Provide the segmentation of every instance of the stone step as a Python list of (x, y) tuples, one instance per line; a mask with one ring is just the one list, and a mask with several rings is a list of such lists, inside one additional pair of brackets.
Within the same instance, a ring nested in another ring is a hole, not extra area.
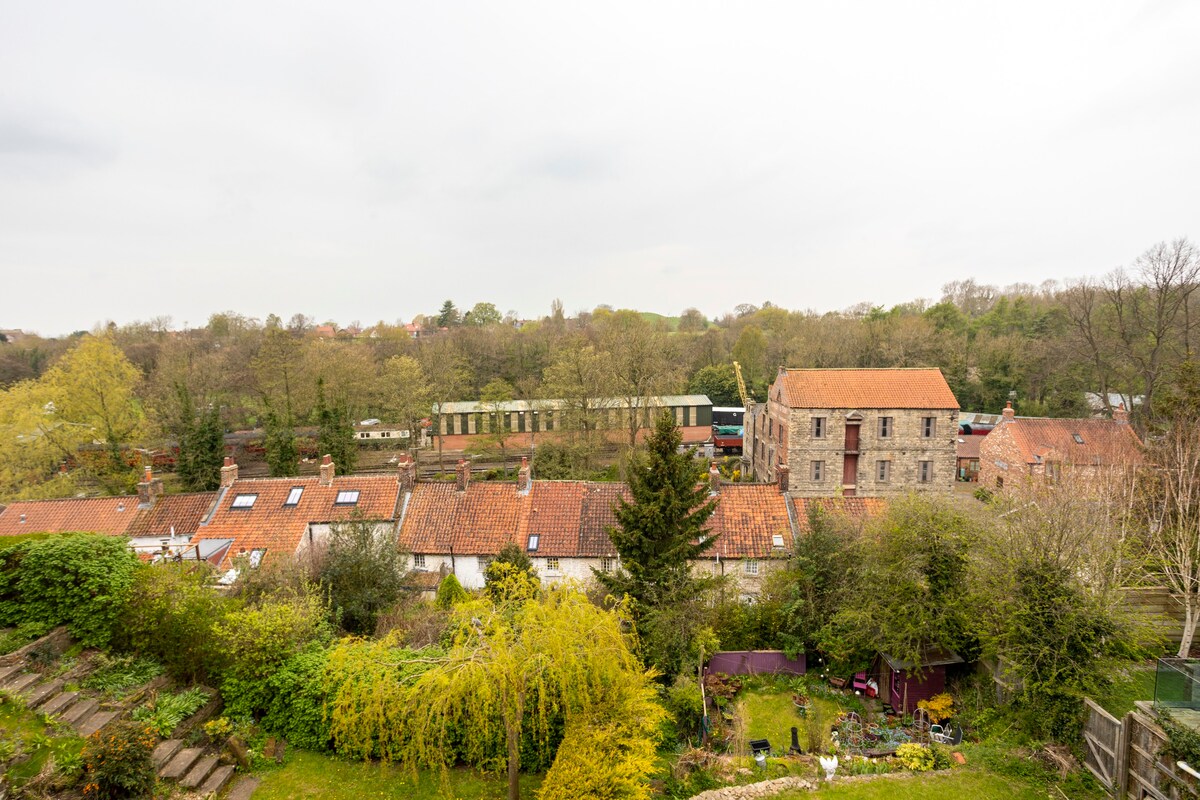
[(226, 800), (249, 800), (261, 782), (261, 779), (254, 777), (242, 777), (236, 782), (226, 798)]
[(38, 673), (25, 673), (11, 678), (3, 688), (14, 693), (19, 693), (23, 691), (39, 681), (41, 677)]
[(13, 664), (5, 666), (0, 666), (0, 687), (10, 678), (14, 676), (23, 670), (24, 666), (22, 663), (18, 662)]
[(99, 702), (96, 698), (82, 697), (65, 712), (61, 716), (62, 721), (72, 725), (74, 725), (85, 719), (93, 713), (99, 708)]
[(110, 722), (119, 716), (120, 711), (98, 711), (76, 725), (76, 730), (81, 737), (87, 737), (100, 730)]
[(69, 709), (79, 696), (78, 692), (72, 691), (65, 691), (59, 693), (45, 703), (40, 710), (44, 714), (49, 715), (60, 715), (64, 713)]
[(214, 770), (200, 788), (199, 793), (204, 796), (216, 795), (219, 792), (231, 781), (234, 776), (235, 768), (233, 765), (223, 765)]
[(27, 707), (31, 709), (36, 709), (58, 694), (64, 685), (64, 681), (60, 679), (56, 679), (51, 681), (37, 685), (31, 691), (27, 692), (26, 699)]
[(180, 781), (180, 785), (186, 788), (193, 789), (199, 787), (218, 765), (218, 756), (214, 755), (209, 755), (198, 761), (193, 767)]
[(185, 748), (172, 757), (159, 773), (160, 778), (171, 780), (178, 780), (186, 775), (200, 758), (204, 752), (204, 748)]
[(180, 739), (168, 739), (162, 741), (158, 744), (153, 752), (152, 757), (156, 770), (160, 769), (183, 747), (183, 741)]

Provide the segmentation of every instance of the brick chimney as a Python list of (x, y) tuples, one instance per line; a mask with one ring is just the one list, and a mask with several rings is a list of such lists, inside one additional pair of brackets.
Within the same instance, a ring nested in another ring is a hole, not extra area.
[(460, 459), (456, 468), (456, 485), (457, 491), (462, 492), (466, 491), (468, 485), (470, 480), (470, 465), (466, 460)]
[(721, 476), (715, 459), (711, 464), (709, 472), (709, 484), (710, 494), (715, 495), (720, 494)]
[(225, 488), (232, 486), (234, 482), (238, 480), (238, 467), (232, 457), (225, 457), (223, 466), (220, 471), (220, 487)]
[(1118, 423), (1122, 423), (1127, 424), (1129, 417), (1128, 411), (1126, 410), (1124, 402), (1121, 402), (1118, 407), (1113, 410), (1113, 420)]
[(776, 470), (778, 485), (781, 493), (787, 493), (789, 489), (790, 471), (787, 465), (782, 463), (777, 465)]
[(335, 473), (335, 466), (329, 453), (322, 457), (322, 462), (319, 469), (319, 484), (323, 486), (332, 486)]
[(517, 485), (518, 492), (521, 494), (528, 494), (531, 490), (532, 486), (531, 479), (531, 472), (527, 457), (522, 457), (521, 466), (518, 472)]
[(1003, 419), (1008, 420), (1012, 420), (1015, 416), (1015, 412), (1013, 409), (1011, 401), (1007, 401), (1005, 409), (1002, 411), (1002, 415)]
[(410, 492), (414, 490), (416, 479), (416, 465), (410, 456), (404, 455), (399, 462), (398, 471), (398, 480), (401, 492)]
[(153, 508), (157, 501), (157, 499), (163, 495), (163, 483), (161, 479), (154, 478), (152, 468), (146, 465), (144, 473), (144, 480), (137, 485), (139, 501), (139, 508), (144, 509)]

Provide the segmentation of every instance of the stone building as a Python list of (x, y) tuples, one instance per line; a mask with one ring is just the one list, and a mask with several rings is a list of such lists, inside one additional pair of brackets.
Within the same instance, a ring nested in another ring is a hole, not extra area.
[(1016, 416), (1009, 402), (998, 425), (980, 442), (979, 481), (982, 486), (992, 489), (1010, 487), (1020, 480), (1032, 478), (1057, 481), (1067, 469), (1076, 480), (1073, 485), (1085, 485), (1087, 478), (1098, 478), (1114, 469), (1122, 470), (1140, 465), (1142, 461), (1142, 444), (1128, 422), (1128, 415), (1123, 407), (1115, 408), (1113, 419), (1093, 418), (1044, 418)]
[(758, 480), (786, 481), (790, 495), (805, 497), (889, 497), (915, 490), (951, 491), (955, 477), (958, 424), (958, 403), (939, 369), (781, 369), (769, 390), (767, 401), (754, 407), (752, 422), (746, 427), (752, 442), (743, 455)]

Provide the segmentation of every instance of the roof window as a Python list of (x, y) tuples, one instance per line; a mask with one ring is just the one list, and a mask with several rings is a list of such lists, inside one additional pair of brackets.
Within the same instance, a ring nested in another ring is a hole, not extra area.
[(360, 494), (359, 490), (344, 490), (338, 492), (335, 501), (335, 505), (357, 505)]
[(293, 507), (298, 505), (304, 490), (304, 487), (293, 487), (290, 491), (284, 504), (285, 507)]
[(253, 507), (257, 498), (257, 494), (237, 494), (232, 503), (231, 508), (236, 509), (249, 509)]
[(537, 550), (539, 545), (540, 537), (538, 534), (530, 534), (528, 541), (528, 550), (532, 552)]
[(772, 537), (772, 546), (775, 548), (783, 548), (784, 544), (784, 539), (782, 534), (774, 534)]
[(1076, 444), (1084, 444), (1084, 440), (1082, 436), (1078, 433), (1072, 433), (1072, 437)]

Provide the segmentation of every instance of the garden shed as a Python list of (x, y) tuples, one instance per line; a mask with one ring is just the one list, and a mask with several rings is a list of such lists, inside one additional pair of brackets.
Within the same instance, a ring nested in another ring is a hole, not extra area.
[(959, 655), (943, 647), (930, 646), (922, 649), (920, 657), (915, 663), (897, 658), (885, 653), (880, 653), (874, 668), (879, 673), (880, 697), (899, 713), (910, 714), (916, 709), (919, 701), (926, 700), (945, 691), (947, 667), (965, 662)]

